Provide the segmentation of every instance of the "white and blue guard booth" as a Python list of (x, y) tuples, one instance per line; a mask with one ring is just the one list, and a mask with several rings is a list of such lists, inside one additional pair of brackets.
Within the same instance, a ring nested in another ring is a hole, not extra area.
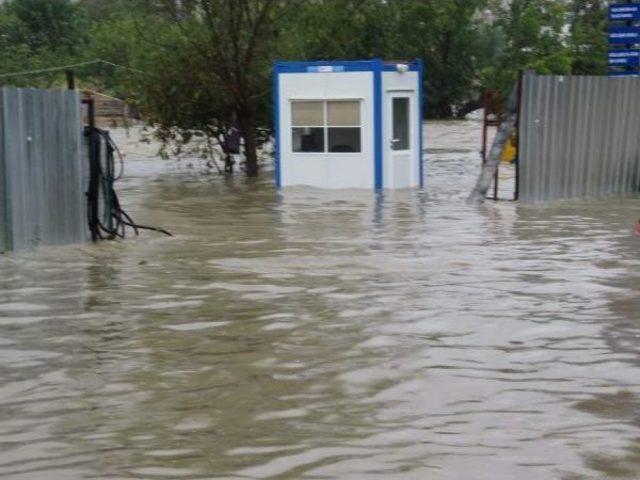
[(274, 69), (275, 174), (277, 187), (303, 185), (329, 189), (372, 188), (377, 190), (423, 187), (422, 135), (423, 101), (422, 88), (423, 66), (421, 61), (401, 62), (388, 62), (375, 59), (362, 61), (302, 62), (276, 62)]

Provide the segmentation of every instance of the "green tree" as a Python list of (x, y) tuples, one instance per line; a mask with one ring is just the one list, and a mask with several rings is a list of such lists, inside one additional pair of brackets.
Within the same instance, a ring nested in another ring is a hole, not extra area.
[[(8, 0), (0, 4), (0, 72), (44, 68), (100, 58), (128, 68), (93, 64), (76, 70), (79, 83), (119, 97), (138, 105), (165, 144), (183, 148), (199, 136), (210, 153), (212, 144), (221, 142), (230, 125), (237, 121), (244, 138), (248, 175), (257, 174), (257, 146), (266, 139), (271, 123), (271, 69), (273, 60), (305, 60), (373, 58), (401, 59), (422, 58), (426, 68), (425, 91), (427, 116), (444, 118), (464, 114), (479, 106), (482, 89), (510, 89), (520, 68), (545, 73), (599, 74), (606, 71), (606, 0), (109, 0)], [(0, 78), (0, 83), (45, 86), (64, 82), (62, 72), (33, 76)]]
[[(78, 57), (87, 39), (87, 24), (83, 9), (72, 0), (11, 0), (0, 5), (0, 72), (45, 68), (66, 63)], [(10, 83), (16, 85), (50, 86), (61, 77), (57, 74), (47, 74), (38, 76), (28, 76), (5, 78), (0, 78), (0, 83)]]
[(147, 76), (140, 91), (143, 107), (153, 121), (159, 125), (170, 138), (175, 138), (175, 126), (181, 131), (181, 138), (191, 138), (192, 133), (209, 136), (236, 121), (244, 139), (247, 175), (254, 176), (258, 173), (257, 148), (260, 142), (256, 127), (266, 123), (265, 115), (270, 93), (271, 66), (277, 47), (277, 26), (284, 15), (292, 13), (297, 0), (145, 0), (157, 22), (166, 26), (166, 34), (150, 35), (146, 27), (150, 20), (150, 15), (144, 16), (145, 28), (138, 31), (153, 52), (146, 56), (154, 61), (146, 65)]
[(458, 110), (467, 111), (469, 103), (475, 104), (478, 96), (475, 87), (480, 52), (476, 41), (481, 27), (481, 10), (487, 3), (483, 0), (437, 0), (405, 2), (401, 0), (390, 0), (390, 6), (395, 9), (397, 18), (395, 50), (392, 54), (399, 55), (406, 52), (423, 59), (427, 71), (425, 90), (427, 100), (426, 111), (429, 116), (441, 118), (451, 117)]
[(386, 2), (379, 0), (318, 0), (318, 1), (302, 3), (295, 16), (291, 17), (291, 21), (282, 25), (281, 45), (280, 52), (284, 57), (299, 60), (367, 59), (384, 56), (389, 48), (390, 31), (394, 24), (393, 19), (389, 18), (390, 8)]
[(86, 20), (83, 9), (76, 3), (69, 0), (11, 0), (3, 6), (9, 17), (14, 17), (4, 32), (10, 43), (27, 45), (34, 52), (44, 49), (55, 51), (63, 51), (73, 55), (80, 50), (86, 37)]
[(600, 0), (572, 0), (570, 7), (571, 19), (571, 39), (570, 43), (572, 56), (572, 63), (571, 70), (573, 74), (603, 75), (607, 72), (607, 28), (608, 24), (607, 11), (607, 2)]
[(472, 99), (478, 97), (474, 85), (478, 60), (482, 56), (479, 52), (475, 40), (482, 25), (479, 14), (487, 0), (319, 0), (312, 2), (307, 2), (287, 28), (287, 42), (291, 47), (287, 52), (292, 58), (320, 60), (327, 59), (354, 59), (378, 57), (393, 59), (405, 59), (420, 58), (425, 62), (428, 73), (425, 88), (427, 103), (427, 115), (434, 117), (450, 117), (455, 111), (459, 111)]
[(571, 72), (572, 58), (567, 36), (567, 7), (565, 1), (551, 0), (511, 0), (507, 2), (496, 0), (491, 4), (492, 25), (503, 33), (505, 40), (504, 48), (496, 62), (485, 67), (480, 76), (482, 84), (488, 89), (501, 90), (507, 93), (514, 83), (519, 70), (533, 70), (540, 74), (567, 74)]

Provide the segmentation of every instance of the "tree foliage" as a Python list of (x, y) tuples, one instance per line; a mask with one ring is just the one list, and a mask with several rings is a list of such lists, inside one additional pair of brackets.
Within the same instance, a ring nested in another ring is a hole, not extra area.
[[(391, 59), (422, 58), (426, 65), (426, 115), (444, 118), (464, 114), (477, 107), (484, 89), (509, 90), (521, 68), (544, 73), (604, 74), (606, 69), (606, 0), (109, 0), (7, 0), (0, 4), (0, 73), (49, 67), (100, 58), (128, 68), (92, 64), (76, 71), (81, 84), (125, 99), (139, 106), (166, 145), (185, 145), (198, 136), (206, 147), (223, 140), (225, 131), (236, 122), (245, 138), (248, 173), (256, 174), (256, 147), (267, 138), (271, 122), (271, 68), (273, 60), (350, 59), (379, 57)], [(60, 72), (35, 76), (0, 78), (0, 83), (42, 86), (61, 85), (64, 78)]]
[(212, 138), (223, 146), (224, 133), (233, 123), (238, 127), (244, 139), (247, 173), (251, 176), (257, 175), (257, 148), (260, 142), (256, 127), (266, 124), (266, 111), (264, 99), (269, 97), (272, 55), (276, 48), (276, 25), (298, 0), (192, 0), (188, 1), (164, 0), (145, 0), (146, 7), (155, 14), (155, 23), (163, 27), (150, 38), (140, 28), (142, 40), (152, 47), (144, 68), (146, 74), (140, 77), (138, 94), (149, 120), (160, 127), (159, 133), (164, 140), (184, 143), (192, 137), (194, 132), (205, 137), (207, 146)]
[(572, 62), (572, 74), (587, 74), (594, 75), (603, 74), (606, 70), (607, 46), (607, 37), (602, 33), (606, 31), (608, 25), (607, 10), (607, 2), (600, 0), (572, 0), (569, 11), (571, 32), (570, 43)]
[[(67, 62), (78, 57), (82, 46), (87, 40), (86, 32), (87, 24), (83, 9), (78, 4), (64, 0), (12, 0), (0, 5), (0, 70), (5, 71), (36, 69)], [(56, 77), (51, 75), (45, 75), (37, 79), (22, 78), (14, 79), (12, 83), (21, 84), (51, 85)]]
[(5, 9), (8, 22), (4, 31), (9, 44), (26, 45), (31, 51), (35, 52), (45, 49), (56, 51), (64, 51), (75, 55), (80, 49), (85, 36), (85, 23), (84, 10), (78, 5), (65, 0), (14, 0), (7, 3)]

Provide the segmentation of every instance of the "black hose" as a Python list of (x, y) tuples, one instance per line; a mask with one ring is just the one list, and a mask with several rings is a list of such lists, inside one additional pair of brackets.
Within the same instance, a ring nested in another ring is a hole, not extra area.
[[(122, 177), (124, 169), (123, 157), (107, 131), (90, 126), (85, 128), (85, 135), (88, 139), (89, 151), (89, 181), (87, 195), (87, 201), (88, 223), (93, 241), (104, 239), (126, 238), (126, 227), (130, 227), (137, 237), (139, 230), (150, 230), (172, 236), (170, 232), (161, 228), (147, 226), (136, 224), (132, 219), (121, 207), (114, 186), (115, 181)], [(115, 163), (114, 159), (116, 152), (119, 159), (120, 167), (118, 175), (115, 175)], [(105, 155), (102, 162), (103, 143)]]

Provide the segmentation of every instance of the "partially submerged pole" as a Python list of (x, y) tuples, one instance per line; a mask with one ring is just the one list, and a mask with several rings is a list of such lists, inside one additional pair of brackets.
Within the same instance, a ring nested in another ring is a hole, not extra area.
[(518, 116), (518, 108), (519, 86), (517, 83), (512, 90), (502, 122), (499, 127), (491, 148), (486, 162), (484, 165), (475, 187), (468, 198), (468, 203), (482, 203), (486, 198), (487, 193), (496, 174), (501, 158), (502, 153), (507, 143), (512, 136), (516, 128)]

